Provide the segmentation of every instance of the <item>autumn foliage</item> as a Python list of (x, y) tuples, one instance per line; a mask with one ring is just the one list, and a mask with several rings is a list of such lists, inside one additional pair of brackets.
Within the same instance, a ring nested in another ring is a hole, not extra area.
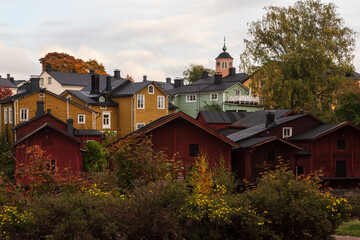
[(12, 91), (8, 88), (4, 87), (0, 87), (0, 100), (4, 99), (8, 97), (12, 96)]
[(79, 73), (89, 73), (90, 70), (94, 70), (98, 74), (103, 75), (107, 75), (104, 65), (102, 63), (98, 63), (95, 59), (90, 59), (87, 61), (81, 60), (83, 59), (78, 59), (66, 53), (50, 52), (45, 57), (38, 59), (42, 65), (42, 69), (46, 71), (46, 65), (50, 63), (52, 71), (62, 72)]

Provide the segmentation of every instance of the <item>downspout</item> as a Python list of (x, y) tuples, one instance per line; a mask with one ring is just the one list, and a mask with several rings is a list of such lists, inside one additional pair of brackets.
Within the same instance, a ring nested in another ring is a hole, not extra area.
[(99, 118), (101, 116), (101, 112), (100, 114), (99, 112), (97, 117), (95, 117), (95, 130), (97, 130), (97, 120), (96, 122), (97, 118)]
[(66, 119), (69, 119), (69, 101), (71, 100), (67, 99), (66, 104)]

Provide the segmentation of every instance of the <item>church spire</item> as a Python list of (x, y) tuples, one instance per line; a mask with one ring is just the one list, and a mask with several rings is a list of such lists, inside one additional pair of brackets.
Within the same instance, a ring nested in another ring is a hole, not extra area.
[(224, 35), (224, 45), (222, 49), (224, 52), (228, 49), (227, 48), (225, 44), (226, 38)]

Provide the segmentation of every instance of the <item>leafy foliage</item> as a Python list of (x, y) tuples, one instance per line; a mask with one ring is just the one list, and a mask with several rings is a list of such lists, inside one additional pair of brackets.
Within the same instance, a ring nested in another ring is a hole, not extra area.
[(77, 59), (73, 56), (66, 53), (50, 52), (52, 53), (47, 53), (44, 57), (39, 59), (39, 60), (42, 65), (42, 69), (46, 71), (46, 65), (51, 64), (52, 71), (62, 72), (81, 73), (89, 73), (90, 70), (94, 70), (98, 74), (103, 75), (107, 75), (105, 68), (102, 63), (98, 63), (95, 59), (91, 59), (85, 62), (81, 59)]
[(119, 140), (110, 147), (108, 149), (111, 163), (113, 164), (120, 187), (124, 188), (133, 187), (137, 184), (147, 184), (164, 178), (169, 175), (175, 177), (181, 174), (182, 168), (182, 162), (175, 156), (169, 159), (165, 153), (161, 151), (154, 151), (152, 147), (151, 138), (144, 136), (137, 136), (134, 134), (125, 139)]
[(219, 103), (213, 102), (212, 101), (209, 105), (207, 102), (203, 103), (205, 104), (203, 108), (201, 109), (204, 111), (221, 111), (223, 110), (221, 106), (222, 105), (217, 104)]
[(15, 160), (13, 156), (12, 155), (10, 146), (3, 133), (0, 137), (0, 168), (9, 179), (13, 179), (14, 178), (15, 164)]
[(96, 172), (105, 170), (108, 166), (107, 157), (106, 153), (103, 149), (102, 145), (99, 142), (95, 141), (88, 141), (86, 145), (86, 152), (84, 162), (84, 168), (86, 172), (94, 171)]
[(305, 0), (296, 2), (293, 6), (285, 7), (270, 6), (265, 8), (266, 13), (261, 20), (251, 22), (248, 34), (253, 38), (245, 41), (246, 47), (240, 58), (242, 62), (241, 66), (249, 73), (253, 73), (251, 87), (258, 94), (264, 96), (264, 104), (267, 108), (296, 109), (310, 110), (320, 116), (325, 112), (331, 111), (331, 107), (334, 103), (334, 93), (340, 84), (345, 81), (345, 73), (352, 71), (353, 67), (351, 62), (353, 58), (353, 51), (355, 47), (355, 32), (344, 25), (343, 19), (339, 17), (336, 7), (333, 3), (324, 4), (317, 0)]
[(4, 99), (13, 95), (11, 90), (8, 88), (4, 87), (0, 87), (0, 100)]
[(335, 113), (338, 121), (348, 121), (356, 125), (360, 125), (360, 90), (357, 84), (357, 82), (355, 86), (351, 86), (344, 89), (337, 94), (338, 101), (335, 109)]
[(209, 73), (209, 77), (210, 76), (215, 74), (215, 71), (211, 69), (207, 68), (206, 69), (203, 65), (199, 65), (191, 64), (189, 69), (185, 70), (183, 73), (184, 79), (190, 83), (191, 83), (202, 78), (203, 71), (207, 71)]

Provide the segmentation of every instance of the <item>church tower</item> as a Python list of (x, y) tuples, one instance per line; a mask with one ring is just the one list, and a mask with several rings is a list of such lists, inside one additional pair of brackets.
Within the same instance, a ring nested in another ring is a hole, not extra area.
[(223, 49), (222, 47), (223, 52), (219, 54), (217, 58), (215, 59), (216, 61), (216, 73), (221, 73), (223, 78), (229, 75), (229, 69), (233, 67), (233, 59), (228, 52), (226, 52), (227, 49), (225, 43), (225, 37), (224, 40), (224, 44)]

